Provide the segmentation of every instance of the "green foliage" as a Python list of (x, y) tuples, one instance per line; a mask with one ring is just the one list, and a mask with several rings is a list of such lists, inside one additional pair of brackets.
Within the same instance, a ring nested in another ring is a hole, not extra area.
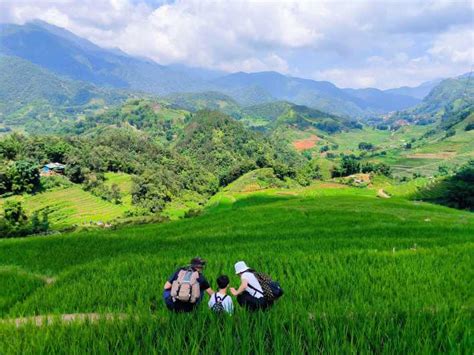
[(438, 180), (431, 184), (421, 187), (413, 197), (416, 198), (446, 205), (450, 207), (474, 211), (474, 160), (470, 160), (451, 176), (446, 176), (449, 172), (446, 167), (440, 166), (440, 175), (445, 177)]
[(332, 172), (332, 177), (342, 177), (347, 176), (358, 173), (362, 170), (361, 169), (360, 159), (359, 159), (353, 155), (344, 155), (341, 160), (339, 167), (335, 168)]
[(96, 108), (97, 102), (101, 102), (100, 106), (119, 103), (129, 95), (116, 90), (100, 88), (88, 83), (66, 79), (25, 60), (15, 57), (0, 55), (0, 113), (3, 117), (5, 123), (12, 126), (23, 126), (32, 132), (53, 132), (75, 120), (77, 116)]
[(40, 179), (39, 172), (38, 168), (34, 162), (30, 160), (18, 160), (13, 163), (10, 167), (7, 173), (10, 181), (11, 191), (16, 194), (25, 192), (28, 193), (34, 192), (40, 188)]
[(359, 150), (364, 150), (369, 151), (374, 149), (375, 148), (373, 144), (372, 143), (362, 142), (358, 145)]
[(362, 163), (360, 157), (356, 157), (355, 155), (343, 155), (339, 166), (334, 168), (331, 174), (333, 178), (334, 177), (343, 177), (359, 173), (372, 173), (380, 174), (386, 176), (391, 176), (391, 170), (390, 166), (384, 163), (378, 163), (368, 162)]
[(20, 237), (28, 235), (46, 232), (49, 228), (48, 214), (47, 210), (42, 211), (41, 215), (37, 212), (34, 213), (29, 220), (22, 206), (21, 202), (13, 200), (7, 200), (3, 207), (3, 217), (0, 216), (0, 238)]
[(216, 110), (226, 114), (236, 119), (242, 118), (242, 110), (238, 103), (231, 97), (221, 93), (209, 91), (211, 92), (193, 93), (179, 93), (166, 96), (165, 99), (168, 102), (174, 107), (192, 112), (195, 112), (206, 109), (211, 110)]
[(4, 207), (4, 218), (6, 222), (15, 225), (24, 223), (27, 219), (26, 215), (23, 210), (21, 203), (18, 201), (6, 201)]
[[(244, 173), (259, 167), (275, 167), (283, 176), (293, 170), (293, 165), (298, 164), (302, 161), (287, 148), (276, 142), (271, 142), (260, 135), (245, 128), (242, 124), (223, 114), (215, 111), (199, 111), (192, 118), (183, 135), (176, 145), (179, 152), (196, 162), (216, 176), (221, 186), (226, 185)], [(293, 159), (285, 159), (291, 156)]]
[(242, 111), (250, 117), (262, 120), (267, 122), (266, 129), (271, 130), (281, 126), (289, 126), (296, 127), (301, 130), (312, 128), (316, 128), (329, 133), (334, 133), (340, 131), (345, 128), (354, 128), (355, 124), (354, 121), (348, 121), (342, 118), (312, 108), (283, 101), (278, 101), (247, 107)]
[(315, 160), (310, 160), (299, 170), (297, 171), (296, 176), (296, 180), (299, 184), (303, 186), (307, 186), (311, 184), (314, 180), (321, 179), (322, 177), (319, 165), (317, 163)]
[(474, 130), (474, 122), (470, 122), (472, 123), (468, 123), (465, 127), (465, 131), (469, 131)]
[(456, 134), (456, 130), (454, 129), (450, 129), (448, 130), (447, 130), (445, 134), (445, 138), (448, 138), (454, 136)]

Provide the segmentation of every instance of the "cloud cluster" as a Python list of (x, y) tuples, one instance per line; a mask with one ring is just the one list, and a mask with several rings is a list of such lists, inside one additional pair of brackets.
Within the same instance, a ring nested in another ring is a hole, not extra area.
[(149, 57), (162, 64), (177, 63), (229, 71), (251, 71), (274, 70), (293, 75), (333, 81), (340, 86), (362, 87), (366, 86), (387, 87), (411, 85), (437, 77), (454, 75), (468, 70), (474, 61), (473, 44), (473, 10), (471, 1), (427, 0), (344, 1), (314, 0), (262, 1), (240, 0), (215, 1), (199, 0), (156, 1), (134, 0), (9, 0), (0, 3), (0, 21), (22, 23), (35, 19), (40, 19), (65, 28), (102, 46), (117, 47), (131, 54)]

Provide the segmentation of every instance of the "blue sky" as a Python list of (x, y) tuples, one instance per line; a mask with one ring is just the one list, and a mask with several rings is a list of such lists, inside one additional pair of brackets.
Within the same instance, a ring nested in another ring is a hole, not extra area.
[(370, 87), (388, 88), (406, 85), (413, 86), (427, 80), (458, 75), (471, 70), (474, 59), (474, 11), (472, 1), (389, 0), (313, 1), (258, 1), (238, 0), (216, 1), (196, 0), (178, 1), (145, 0), (3, 0), (0, 4), (0, 22), (22, 23), (35, 19), (40, 19), (65, 28), (102, 46), (117, 47), (130, 54), (148, 57), (162, 64), (178, 63), (232, 72), (274, 70), (290, 75), (320, 80), (329, 80), (341, 87)]

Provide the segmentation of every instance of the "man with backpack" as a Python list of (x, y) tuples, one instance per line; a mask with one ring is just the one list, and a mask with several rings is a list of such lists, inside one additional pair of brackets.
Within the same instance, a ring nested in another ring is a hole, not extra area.
[(210, 296), (214, 293), (210, 286), (209, 282), (205, 278), (202, 272), (205, 265), (206, 261), (199, 257), (197, 257), (192, 259), (189, 266), (179, 268), (165, 283), (163, 297), (167, 308), (176, 312), (192, 312), (201, 301), (206, 291)]
[(273, 305), (274, 301), (283, 295), (283, 291), (278, 282), (274, 281), (266, 274), (256, 272), (248, 267), (244, 261), (240, 261), (235, 264), (235, 273), (241, 277), (241, 284), (238, 289), (232, 288), (230, 289), (232, 294), (237, 297), (238, 303), (249, 310), (254, 311), (259, 309), (263, 310)]

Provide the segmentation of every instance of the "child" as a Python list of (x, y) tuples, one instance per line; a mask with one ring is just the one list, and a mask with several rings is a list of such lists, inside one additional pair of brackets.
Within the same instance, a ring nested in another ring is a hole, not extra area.
[(222, 275), (217, 278), (218, 292), (211, 295), (208, 304), (210, 309), (217, 313), (224, 313), (222, 312), (233, 313), (233, 304), (232, 299), (228, 294), (227, 296), (227, 291), (229, 283), (229, 277), (225, 275)]

